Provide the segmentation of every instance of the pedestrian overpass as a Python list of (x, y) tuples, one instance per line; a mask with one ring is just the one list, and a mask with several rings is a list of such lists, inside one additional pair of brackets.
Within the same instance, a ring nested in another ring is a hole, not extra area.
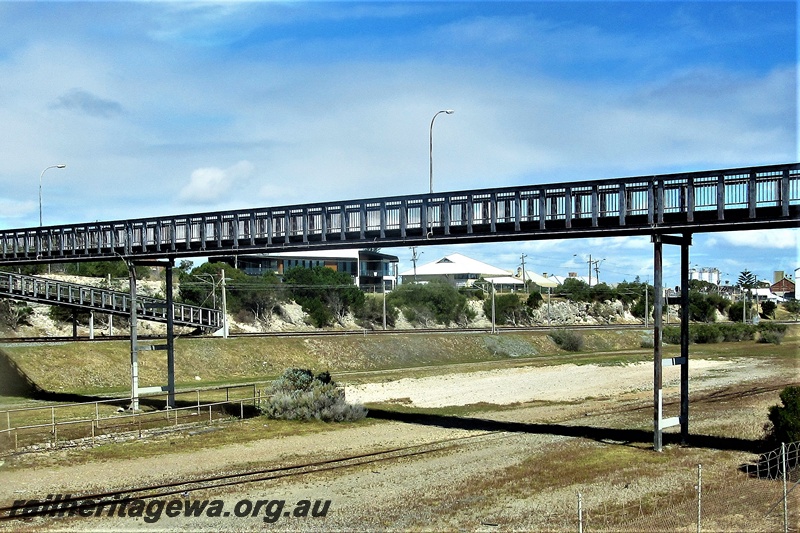
[[(132, 299), (136, 292), (133, 264), (164, 266), (167, 274), (167, 313), (172, 314), (172, 267), (176, 258), (344, 248), (416, 246), (468, 243), (649, 235), (653, 243), (655, 299), (654, 322), (654, 449), (662, 450), (662, 429), (679, 424), (684, 442), (688, 437), (689, 402), (688, 391), (688, 316), (689, 250), (693, 233), (800, 227), (800, 162), (761, 166), (584, 181), (577, 181), (351, 200), (51, 226), (0, 230), (0, 265), (93, 261), (125, 259), (129, 266)], [(665, 360), (662, 356), (663, 244), (681, 246), (681, 356)], [(680, 415), (664, 418), (662, 410), (662, 366), (681, 365)], [(131, 306), (132, 407), (138, 406), (136, 306)], [(164, 389), (174, 393), (171, 325), (174, 319), (168, 316), (168, 384)]]
[[(38, 276), (31, 276), (9, 272), (0, 272), (0, 297), (29, 302), (62, 306), (72, 309), (93, 313), (97, 312), (117, 316), (129, 317), (133, 301), (130, 294), (105, 288), (66, 282)], [(219, 330), (222, 326), (221, 313), (217, 310), (179, 303), (174, 303), (174, 325), (212, 330)], [(139, 319), (167, 323), (167, 302), (162, 299), (141, 296), (136, 299)]]

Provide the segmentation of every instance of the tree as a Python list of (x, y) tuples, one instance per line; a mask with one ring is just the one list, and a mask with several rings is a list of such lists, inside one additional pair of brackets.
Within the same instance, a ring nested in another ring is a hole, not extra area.
[(577, 302), (588, 302), (592, 300), (591, 289), (587, 283), (576, 278), (567, 278), (562, 285), (559, 292), (570, 300)]
[(796, 386), (790, 386), (783, 389), (779, 396), (783, 406), (775, 405), (770, 407), (768, 416), (769, 420), (767, 435), (767, 440), (776, 443), (787, 443), (800, 441), (800, 387)]
[[(743, 290), (744, 298), (744, 311), (748, 311), (747, 299), (748, 301), (748, 293), (757, 286), (757, 276), (753, 273), (746, 269), (740, 273), (737, 282), (738, 286)], [(743, 321), (747, 320), (746, 314), (743, 314)]]
[(358, 310), (364, 305), (365, 297), (363, 292), (354, 285), (352, 276), (345, 272), (339, 272), (323, 266), (316, 266), (311, 268), (293, 267), (284, 273), (284, 283), (289, 287), (292, 297), (311, 317), (316, 327), (331, 326), (334, 320), (342, 324), (345, 316), (348, 312)]
[(460, 293), (455, 287), (444, 281), (432, 281), (426, 284), (412, 283), (405, 283), (393, 291), (387, 296), (387, 300), (401, 309), (404, 315), (409, 321), (418, 323), (425, 326), (430, 326), (435, 323), (447, 325), (454, 323), (462, 326), (475, 317), (475, 312), (468, 306), (466, 296)]
[[(510, 293), (500, 295), (495, 297), (495, 312), (496, 322), (500, 324), (509, 324), (515, 326), (528, 323), (529, 316), (527, 308), (520, 299), (517, 294)], [(492, 302), (490, 297), (484, 301), (483, 307), (486, 316), (491, 316), (491, 312)]]

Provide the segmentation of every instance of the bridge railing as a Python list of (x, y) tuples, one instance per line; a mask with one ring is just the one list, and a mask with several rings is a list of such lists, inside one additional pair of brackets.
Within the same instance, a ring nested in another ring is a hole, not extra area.
[(168, 257), (275, 251), (286, 248), (329, 245), (400, 244), (436, 239), (441, 240), (511, 238), (516, 234), (528, 237), (579, 237), (600, 231), (651, 232), (659, 227), (686, 228), (696, 231), (713, 231), (726, 225), (771, 222), (795, 225), (800, 196), (800, 163), (758, 167), (607, 180), (512, 187), (243, 210), (0, 231), (0, 263), (72, 261), (122, 256)]
[[(109, 314), (129, 315), (131, 307), (131, 298), (129, 294), (99, 287), (94, 287), (50, 279), (7, 272), (0, 272), (0, 296), (29, 301), (80, 308)], [(202, 327), (216, 329), (222, 327), (221, 315), (218, 310), (180, 303), (174, 303), (174, 323), (179, 326)], [(140, 319), (167, 322), (166, 300), (141, 295), (137, 300), (137, 314)]]

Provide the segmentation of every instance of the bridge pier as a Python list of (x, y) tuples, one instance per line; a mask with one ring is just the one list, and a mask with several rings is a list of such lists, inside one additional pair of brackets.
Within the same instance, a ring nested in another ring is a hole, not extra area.
[[(654, 451), (662, 452), (663, 429), (677, 425), (681, 425), (681, 443), (686, 444), (688, 439), (689, 397), (688, 393), (689, 333), (689, 247), (691, 243), (691, 234), (687, 233), (681, 236), (654, 234), (651, 239), (654, 246), (654, 289), (655, 293), (654, 306)], [(681, 357), (664, 360), (662, 352), (663, 310), (664, 299), (663, 284), (663, 244), (679, 245), (681, 249), (681, 322), (680, 326), (681, 336)], [(681, 365), (680, 386), (680, 410), (678, 417), (663, 418), (662, 376), (664, 366)]]
[[(145, 306), (149, 308), (154, 307), (165, 308), (167, 319), (167, 344), (158, 346), (150, 345), (143, 347), (139, 347), (137, 331), (138, 307), (136, 291), (136, 278), (134, 261), (126, 261), (129, 271), (131, 300), (130, 311), (131, 381), (131, 410), (135, 411), (139, 409), (139, 396), (141, 392), (145, 393), (163, 391), (167, 392), (167, 408), (175, 408), (174, 347), (174, 306), (172, 282), (173, 278), (173, 259), (167, 261), (151, 261), (137, 262), (137, 264), (145, 266), (155, 266), (165, 268), (166, 285), (166, 303), (150, 303)], [(167, 385), (163, 386), (140, 388), (138, 376), (138, 353), (143, 350), (159, 350), (162, 349), (167, 350)]]

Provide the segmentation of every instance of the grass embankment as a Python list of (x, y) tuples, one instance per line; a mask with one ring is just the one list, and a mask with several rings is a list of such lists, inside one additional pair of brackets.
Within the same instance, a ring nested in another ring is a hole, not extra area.
[[(202, 338), (179, 338), (175, 344), (175, 377), (178, 387), (206, 386), (219, 383), (238, 383), (271, 379), (290, 367), (310, 368), (317, 371), (328, 370), (334, 374), (349, 372), (371, 372), (422, 367), (442, 367), (456, 364), (509, 363), (532, 358), (551, 365), (557, 357), (562, 363), (565, 352), (556, 346), (546, 332), (504, 333), (500, 335), (479, 334), (381, 335), (356, 335), (336, 337)], [(92, 343), (60, 343), (29, 345), (5, 345), (0, 355), (11, 359), (25, 376), (43, 390), (81, 394), (127, 392), (130, 381), (130, 347), (127, 341), (107, 341)], [(586, 340), (582, 353), (568, 354), (569, 362), (579, 363), (641, 360), (649, 351), (641, 348), (644, 330), (618, 331), (596, 331), (584, 333)], [(141, 386), (160, 385), (166, 381), (166, 351), (145, 351), (139, 353), (139, 381)], [(623, 354), (613, 353), (621, 350), (631, 351)]]

